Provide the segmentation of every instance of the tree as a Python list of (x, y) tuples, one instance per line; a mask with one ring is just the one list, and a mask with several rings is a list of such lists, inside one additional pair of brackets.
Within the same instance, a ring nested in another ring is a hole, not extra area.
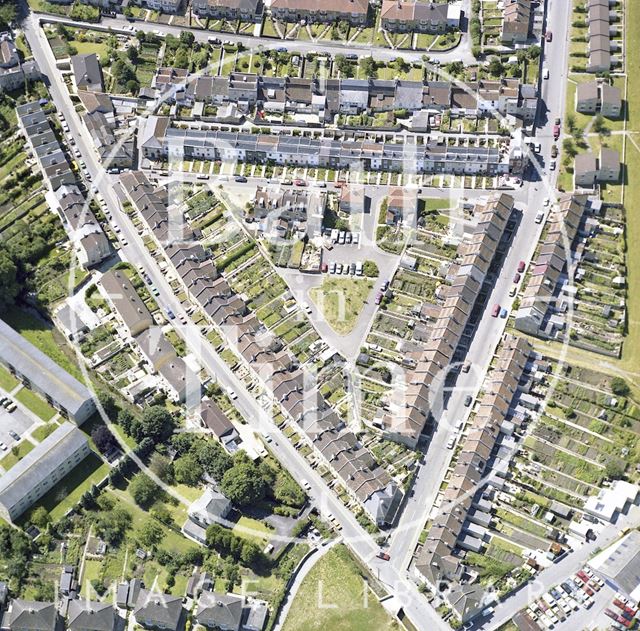
[(109, 419), (116, 418), (119, 414), (119, 408), (113, 396), (109, 393), (103, 390), (99, 390), (97, 394), (98, 400), (103, 409), (105, 414)]
[(137, 62), (138, 58), (139, 55), (138, 50), (135, 46), (130, 46), (127, 50), (127, 56), (130, 61), (135, 64)]
[(572, 140), (567, 137), (563, 142), (563, 150), (566, 155), (572, 158), (577, 155), (577, 150)]
[(174, 67), (186, 69), (189, 63), (189, 56), (187, 48), (180, 47), (176, 52), (174, 60)]
[(399, 73), (403, 74), (409, 72), (410, 66), (403, 57), (399, 57), (394, 60), (393, 64), (395, 68)]
[(222, 480), (225, 472), (233, 466), (233, 460), (230, 456), (219, 443), (211, 441), (199, 441), (196, 453), (199, 461), (206, 472), (218, 481)]
[(606, 123), (604, 117), (599, 113), (595, 118), (593, 122), (593, 128), (594, 132), (602, 136), (609, 134), (609, 129), (607, 128)]
[(193, 33), (189, 31), (185, 31), (183, 30), (180, 34), (179, 40), (181, 44), (187, 47), (192, 47), (195, 41), (195, 37)]
[(98, 513), (94, 523), (98, 534), (106, 541), (112, 545), (118, 544), (123, 538), (132, 521), (130, 513), (122, 507), (116, 506), (110, 510)]
[(0, 312), (4, 312), (8, 308), (15, 304), (15, 300), (18, 295), (20, 290), (20, 286), (17, 281), (17, 267), (5, 249), (0, 250), (0, 251)]
[(138, 530), (138, 539), (141, 545), (144, 547), (154, 548), (163, 538), (163, 529), (154, 519), (147, 519)]
[(117, 446), (117, 441), (113, 435), (105, 425), (101, 425), (92, 430), (91, 437), (97, 449), (102, 453), (106, 453)]
[(150, 470), (164, 482), (171, 484), (174, 479), (174, 473), (173, 466), (169, 458), (157, 452), (153, 452), (149, 466)]
[(159, 499), (161, 489), (146, 475), (143, 473), (138, 473), (132, 480), (129, 486), (129, 491), (135, 502), (140, 506), (144, 508), (147, 508), (152, 505), (155, 501)]
[(224, 473), (221, 483), (221, 490), (228, 499), (239, 506), (245, 506), (260, 501), (264, 497), (266, 489), (263, 478), (257, 466), (242, 452), (238, 452), (235, 458), (234, 465)]
[(491, 75), (496, 76), (501, 76), (504, 72), (504, 66), (500, 58), (496, 56), (491, 58), (488, 68)]
[(366, 260), (363, 265), (363, 274), (367, 277), (374, 278), (379, 276), (379, 269), (375, 261), (370, 260)]
[(630, 393), (630, 388), (626, 381), (622, 378), (617, 376), (611, 380), (611, 391), (616, 395), (622, 397), (627, 397)]
[(377, 64), (375, 60), (371, 56), (363, 59), (360, 65), (362, 71), (367, 78), (374, 78), (377, 73)]
[(203, 467), (193, 454), (187, 454), (175, 460), (174, 465), (175, 478), (177, 482), (191, 486), (197, 486), (201, 480), (204, 473)]
[(196, 436), (192, 433), (179, 433), (173, 435), (171, 438), (171, 445), (175, 451), (178, 457), (186, 454), (194, 448), (195, 441), (197, 440)]
[(175, 422), (172, 416), (166, 408), (157, 405), (145, 408), (140, 419), (139, 423), (132, 426), (134, 433), (134, 438), (139, 441), (146, 437), (150, 438), (158, 443), (166, 441), (171, 435), (175, 427)]
[(129, 436), (132, 434), (132, 428), (134, 420), (133, 414), (127, 409), (121, 409), (117, 415), (117, 422)]
[(608, 460), (605, 466), (605, 471), (608, 478), (614, 480), (620, 479), (624, 477), (625, 469), (624, 464), (618, 461), (612, 460)]
[(40, 506), (34, 510), (31, 514), (30, 518), (30, 522), (41, 530), (46, 529), (50, 522), (50, 516), (47, 510), (42, 506)]
[(448, 73), (453, 76), (457, 76), (461, 74), (464, 70), (464, 63), (461, 61), (454, 61), (446, 65), (445, 68)]

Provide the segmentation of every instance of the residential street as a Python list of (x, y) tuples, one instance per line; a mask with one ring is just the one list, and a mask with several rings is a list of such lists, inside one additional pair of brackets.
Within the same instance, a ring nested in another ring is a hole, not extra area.
[[(448, 629), (446, 625), (406, 575), (391, 564), (376, 558), (378, 547), (370, 536), (357, 522), (354, 516), (326, 486), (323, 480), (272, 422), (272, 418), (258, 404), (242, 382), (230, 370), (201, 333), (199, 327), (192, 325), (176, 327), (188, 349), (221, 386), (233, 388), (238, 396), (235, 405), (255, 431), (268, 431), (279, 445), (276, 455), (283, 466), (298, 480), (306, 478), (311, 486), (310, 496), (323, 513), (331, 512), (340, 523), (345, 541), (362, 562), (383, 582), (396, 597), (398, 605), (403, 607), (406, 614), (418, 629)], [(176, 316), (188, 316), (127, 216), (121, 210), (112, 184), (98, 160), (89, 135), (83, 126), (70, 98), (60, 72), (56, 69), (53, 55), (39, 26), (37, 17), (31, 14), (23, 23), (25, 35), (42, 72), (49, 76), (51, 96), (64, 115), (94, 182), (112, 213), (112, 224), (117, 223), (130, 244), (122, 249), (125, 259), (135, 265), (143, 264), (148, 274), (160, 292), (159, 303), (172, 309)]]
[[(458, 377), (455, 389), (450, 398), (445, 413), (438, 423), (437, 428), (415, 482), (413, 497), (409, 498), (391, 540), (392, 563), (400, 570), (408, 566), (420, 534), (429, 515), (452, 454), (445, 446), (453, 434), (456, 421), (468, 418), (470, 410), (463, 405), (467, 394), (477, 395), (494, 352), (504, 331), (507, 319), (492, 318), (490, 308), (485, 310), (466, 357), (473, 367), (467, 374), (461, 373)], [(515, 298), (509, 297), (513, 276), (520, 260), (530, 263), (544, 224), (535, 224), (536, 213), (542, 208), (545, 197), (554, 198), (557, 171), (549, 171), (549, 157), (553, 141), (554, 118), (564, 116), (567, 75), (566, 63), (557, 63), (568, 58), (568, 41), (560, 36), (551, 44), (545, 44), (543, 65), (553, 65), (552, 79), (543, 82), (543, 101), (549, 113), (541, 116), (536, 134), (542, 146), (541, 156), (545, 157), (539, 171), (539, 181), (526, 184), (522, 189), (513, 193), (517, 208), (523, 211), (522, 218), (495, 284), (487, 301), (487, 305), (499, 304), (510, 311)], [(569, 27), (571, 6), (561, 0), (549, 0), (549, 20), (560, 33)]]
[[(306, 53), (357, 54), (362, 57), (371, 56), (378, 61), (391, 61), (400, 56), (409, 63), (421, 61), (426, 54), (430, 60), (445, 64), (452, 61), (462, 61), (466, 64), (472, 64), (475, 60), (472, 53), (469, 33), (463, 33), (461, 42), (457, 47), (449, 51), (413, 51), (376, 47), (369, 45), (324, 40), (320, 42), (276, 39), (263, 37), (257, 38), (250, 35), (239, 35), (227, 33), (220, 33), (194, 28), (181, 27), (137, 20), (131, 23), (122, 16), (115, 18), (103, 17), (99, 24), (87, 23), (62, 17), (45, 14), (36, 14), (41, 19), (51, 22), (58, 22), (90, 29), (126, 32), (130, 26), (136, 31), (153, 32), (163, 35), (169, 34), (179, 37), (181, 32), (190, 31), (194, 34), (196, 41), (205, 42), (211, 37), (217, 37), (227, 41), (241, 44), (250, 50), (268, 49), (273, 50), (285, 46), (290, 53)], [(471, 0), (463, 0), (463, 7), (467, 16), (470, 12)]]
[[(467, 394), (477, 395), (495, 350), (503, 334), (507, 320), (492, 317), (490, 308), (484, 311), (465, 359), (473, 364), (471, 370), (458, 376), (456, 386), (438, 423), (399, 522), (391, 535), (388, 562), (375, 558), (379, 547), (292, 445), (216, 352), (195, 325), (176, 326), (188, 349), (221, 386), (232, 388), (238, 395), (236, 405), (253, 430), (272, 434), (276, 447), (275, 455), (297, 480), (304, 478), (311, 484), (311, 497), (324, 513), (331, 512), (341, 522), (343, 539), (375, 576), (389, 588), (414, 625), (420, 630), (449, 629), (417, 588), (407, 571), (421, 532), (430, 514), (453, 451), (445, 448), (457, 421), (467, 418), (471, 410), (462, 403)], [(549, 170), (548, 158), (553, 142), (552, 129), (555, 117), (563, 117), (567, 76), (568, 40), (559, 36), (552, 44), (546, 44), (544, 65), (551, 68), (551, 80), (542, 82), (542, 94), (548, 113), (542, 113), (536, 136), (542, 145), (539, 179), (512, 193), (522, 216), (486, 305), (498, 304), (510, 311), (514, 300), (509, 294), (514, 273), (520, 260), (531, 262), (543, 225), (534, 222), (546, 196), (553, 199), (557, 172)], [(95, 152), (91, 138), (81, 122), (39, 24), (42, 15), (30, 14), (23, 24), (28, 42), (41, 69), (49, 78), (52, 98), (64, 116), (95, 184), (129, 244), (121, 249), (123, 257), (134, 265), (143, 265), (160, 293), (159, 304), (170, 308), (178, 316), (187, 314), (126, 214), (121, 211), (114, 184), (117, 179), (107, 175)], [(381, 274), (354, 332), (342, 338), (329, 329), (308, 297), (308, 289), (321, 281), (318, 276), (302, 277), (302, 281), (284, 275), (293, 292), (313, 308), (312, 320), (324, 338), (349, 359), (356, 356), (375, 314), (374, 295), (384, 281), (391, 277), (399, 258), (383, 253), (370, 243), (370, 236), (360, 249), (353, 247), (353, 253), (336, 248), (332, 260), (341, 261), (352, 256), (354, 260), (373, 259), (379, 264)], [(593, 544), (586, 545), (540, 575), (541, 584), (551, 586), (579, 567), (594, 549), (615, 538), (618, 526), (610, 529)], [(492, 629), (508, 620), (525, 605), (530, 594), (528, 590), (522, 590), (497, 607), (494, 617), (476, 628)], [(549, 0), (547, 21), (559, 32), (566, 32), (569, 27), (571, 5), (563, 0)], [(378, 60), (392, 60), (400, 54), (408, 61), (419, 61), (424, 53), (357, 46), (349, 46), (349, 52), (373, 55)], [(345, 51), (345, 45), (335, 42), (312, 43), (286, 40), (286, 47), (293, 52), (325, 51), (334, 53)], [(459, 59), (470, 64), (470, 37), (465, 35), (460, 46), (449, 53), (430, 53), (428, 57), (445, 62)], [(283, 41), (223, 34), (225, 39), (241, 42), (248, 47), (278, 48)], [(184, 28), (137, 22), (135, 29), (179, 35)], [(121, 30), (130, 24), (125, 19), (103, 19), (101, 27)], [(376, 206), (364, 223), (363, 234), (375, 234)], [(386, 187), (368, 187), (373, 198), (379, 200)], [(193, 30), (197, 40), (205, 42), (212, 32)], [(640, 524), (640, 517), (635, 510), (628, 523)], [(267, 180), (252, 177), (251, 184), (266, 184)], [(70, 21), (46, 16), (47, 21)]]

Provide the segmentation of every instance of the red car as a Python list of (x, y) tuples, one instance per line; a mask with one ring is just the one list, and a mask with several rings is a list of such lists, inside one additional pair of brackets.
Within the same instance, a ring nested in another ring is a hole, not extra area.
[(391, 560), (390, 559), (390, 555), (388, 553), (381, 551), (379, 552), (378, 552), (376, 556), (381, 559), (387, 561)]
[(324, 274), (325, 273), (328, 271), (328, 264), (323, 262), (321, 270)]
[(526, 265), (524, 261), (521, 260), (518, 265), (517, 271), (520, 273), (523, 273), (525, 269)]
[(301, 187), (307, 186), (305, 181), (300, 179), (296, 179), (294, 182), (295, 185)]
[(518, 283), (520, 281), (521, 277), (520, 273), (516, 273), (514, 276), (513, 281), (514, 283)]
[(495, 304), (492, 309), (492, 317), (498, 317), (498, 316), (500, 312), (500, 306), (499, 304)]
[(547, 42), (551, 42), (553, 38), (553, 36), (552, 32), (548, 31), (546, 34), (546, 40)]
[(589, 581), (589, 577), (582, 571), (578, 571), (577, 574), (578, 577), (585, 583), (586, 583)]

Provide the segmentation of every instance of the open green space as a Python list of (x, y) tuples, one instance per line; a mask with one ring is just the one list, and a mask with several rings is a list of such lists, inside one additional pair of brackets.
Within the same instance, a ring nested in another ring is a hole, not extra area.
[(49, 513), (53, 522), (57, 521), (63, 517), (67, 511), (76, 505), (84, 493), (90, 490), (92, 486), (105, 477), (109, 471), (109, 464), (103, 463), (96, 454), (92, 453), (83, 460), (80, 465), (75, 468), (38, 501), (34, 506), (43, 506)]
[(401, 628), (399, 624), (391, 618), (369, 590), (366, 579), (344, 545), (338, 545), (323, 556), (306, 576), (296, 596), (284, 624), (284, 631), (354, 631), (384, 631)]
[(19, 445), (12, 447), (8, 455), (3, 458), (0, 462), (0, 464), (6, 471), (12, 467), (31, 451), (36, 446), (27, 440), (23, 440)]
[(51, 406), (39, 395), (26, 387), (22, 387), (15, 396), (15, 398), (33, 413), (44, 421), (48, 421), (56, 415), (56, 410)]
[(321, 286), (310, 290), (309, 294), (314, 303), (316, 303), (327, 322), (338, 334), (345, 335), (351, 332), (356, 325), (357, 319), (369, 297), (373, 285), (371, 281), (360, 279), (349, 279), (325, 278)]
[(7, 392), (11, 392), (18, 384), (19, 382), (8, 370), (3, 367), (0, 367), (0, 387)]
[(25, 338), (73, 376), (84, 381), (76, 362), (71, 360), (71, 352), (62, 340), (62, 336), (52, 327), (30, 313), (18, 307), (12, 307), (3, 314), (4, 321), (17, 331)]

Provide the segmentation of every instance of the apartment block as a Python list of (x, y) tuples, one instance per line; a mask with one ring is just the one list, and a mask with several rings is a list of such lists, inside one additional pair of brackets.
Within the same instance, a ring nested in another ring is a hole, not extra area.
[(19, 517), (85, 459), (91, 452), (86, 435), (70, 422), (65, 422), (4, 474), (0, 479), (0, 515), (6, 520), (11, 522)]

